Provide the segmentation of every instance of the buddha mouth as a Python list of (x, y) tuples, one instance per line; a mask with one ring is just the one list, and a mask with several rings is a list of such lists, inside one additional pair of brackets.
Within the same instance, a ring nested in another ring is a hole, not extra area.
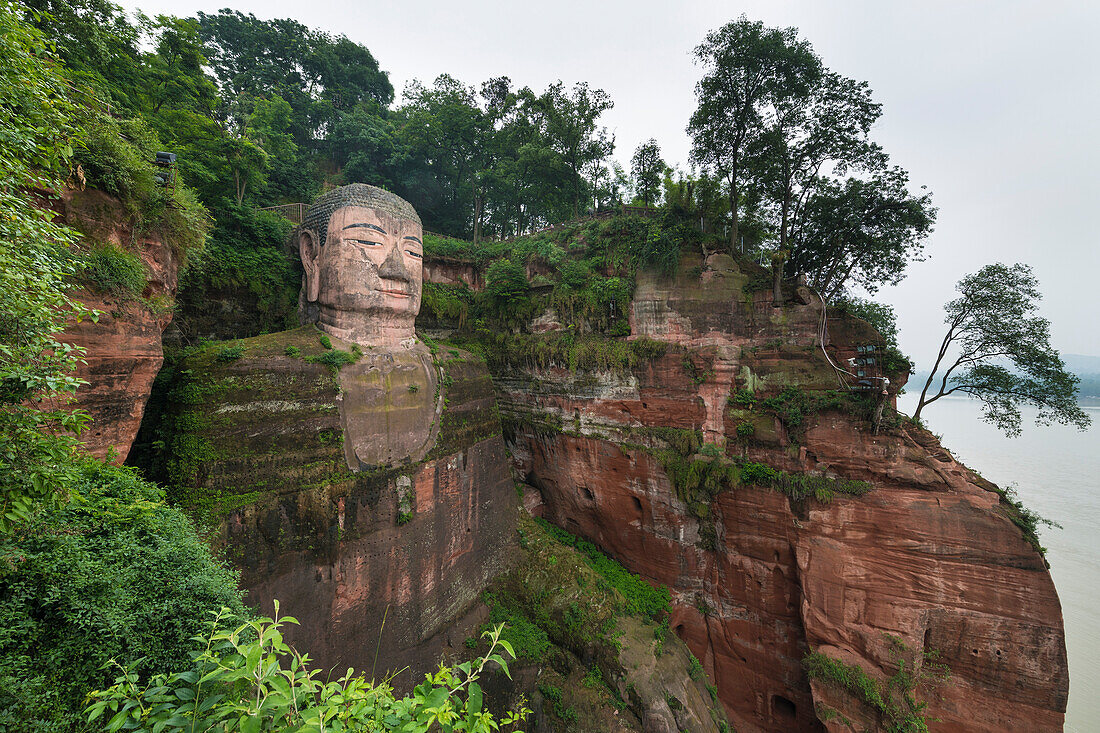
[(409, 298), (410, 294), (406, 290), (390, 289), (382, 289), (380, 292), (384, 293), (393, 297), (404, 298)]

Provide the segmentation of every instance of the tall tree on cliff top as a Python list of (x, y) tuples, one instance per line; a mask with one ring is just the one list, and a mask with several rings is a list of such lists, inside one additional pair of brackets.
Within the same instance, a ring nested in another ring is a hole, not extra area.
[(709, 33), (695, 51), (696, 60), (706, 71), (696, 87), (698, 105), (687, 128), (692, 137), (692, 160), (726, 181), (731, 213), (730, 247), (735, 250), (739, 241), (739, 209), (744, 187), (757, 167), (752, 162), (766, 150), (764, 138), (768, 130), (766, 115), (769, 109), (783, 109), (805, 95), (822, 74), (821, 63), (807, 42), (799, 39), (795, 28), (773, 29), (743, 17)]
[(842, 181), (824, 179), (818, 182), (799, 214), (799, 224), (788, 243), (790, 255), (786, 262), (787, 275), (806, 273), (810, 284), (827, 300), (838, 299), (853, 283), (873, 294), (882, 284), (895, 284), (902, 279), (909, 262), (920, 259), (924, 240), (931, 231), (936, 216), (929, 193), (913, 196), (908, 189), (908, 176), (904, 170), (895, 167), (885, 169), (865, 178), (852, 177)]
[(919, 419), (923, 409), (942, 397), (957, 393), (969, 395), (983, 402), (983, 418), (1011, 436), (1020, 434), (1020, 405), (1030, 405), (1038, 409), (1037, 422), (1041, 426), (1056, 422), (1086, 429), (1092, 422), (1076, 403), (1078, 378), (1067, 372), (1059, 354), (1050, 343), (1050, 322), (1035, 314), (1041, 295), (1030, 267), (1020, 264), (1009, 266), (997, 263), (985, 266), (976, 273), (964, 277), (957, 285), (960, 296), (945, 306), (948, 329), (930, 374), (923, 388), (913, 418)]
[(574, 85), (571, 93), (566, 91), (561, 81), (550, 85), (538, 101), (544, 120), (546, 137), (554, 151), (558, 153), (570, 171), (573, 209), (573, 216), (579, 215), (581, 202), (587, 199), (585, 171), (592, 163), (604, 160), (614, 151), (614, 140), (605, 127), (600, 127), (598, 121), (601, 115), (615, 106), (609, 95), (601, 89), (590, 89), (586, 82), (580, 82)]
[(428, 87), (416, 79), (408, 84), (403, 93), (405, 103), (395, 112), (400, 136), (414, 162), (406, 173), (399, 192), (405, 195), (431, 225), (446, 233), (466, 235), (470, 232), (478, 190), (482, 147), (492, 131), (491, 122), (479, 106), (477, 91), (447, 74), (442, 74)]
[(292, 130), (297, 144), (306, 145), (335, 122), (341, 114), (364, 102), (374, 104), (379, 112), (393, 101), (393, 88), (387, 76), (367, 49), (346, 39), (311, 29), (292, 19), (263, 20), (235, 11), (223, 10), (214, 15), (198, 13), (199, 33), (205, 44), (211, 68), (222, 92), (222, 103), (219, 109), (220, 118), (241, 130), (251, 112), (253, 99), (277, 95), (289, 103), (294, 111)]
[(20, 3), (31, 11), (24, 16), (27, 21), (37, 27), (54, 45), (57, 55), (65, 67), (65, 74), (81, 85), (91, 85), (97, 98), (111, 102), (113, 112), (118, 106), (132, 113), (139, 108), (138, 96), (145, 88), (146, 79), (138, 50), (140, 30), (129, 22), (121, 8), (108, 0), (24, 0)]
[(869, 140), (870, 128), (881, 115), (881, 106), (872, 100), (868, 85), (823, 69), (821, 73), (810, 76), (799, 94), (769, 96), (763, 109), (765, 131), (758, 143), (760, 147), (750, 159), (754, 178), (763, 187), (778, 233), (778, 248), (786, 251), (793, 234), (801, 228), (807, 201), (823, 183), (858, 172), (879, 170), (885, 165), (886, 157), (879, 146)]
[(655, 139), (651, 138), (637, 147), (631, 160), (631, 173), (634, 179), (635, 190), (637, 197), (641, 199), (646, 207), (659, 195), (660, 187), (665, 170), (667, 166), (661, 157), (660, 149)]

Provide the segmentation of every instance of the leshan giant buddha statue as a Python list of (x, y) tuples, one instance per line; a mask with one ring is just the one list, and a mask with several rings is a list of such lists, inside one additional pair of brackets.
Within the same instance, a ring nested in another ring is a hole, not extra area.
[(441, 652), (477, 632), (479, 595), (509, 563), (515, 540), (516, 500), (491, 381), (484, 364), (455, 348), (433, 355), (413, 332), (422, 287), (422, 228), (410, 204), (379, 188), (353, 184), (323, 194), (309, 209), (296, 235), (304, 271), (300, 300), (301, 328), (234, 341), (233, 358), (220, 358), (227, 346), (213, 344), (184, 358), (176, 393), (202, 397), (174, 402), (169, 419), (170, 491), (202, 513), (215, 508), (221, 544), (239, 570), (249, 603), (270, 614), (275, 598), (302, 623), (288, 630), (288, 639), (324, 668), (409, 669), (398, 680), (413, 683), (435, 666)]
[(298, 246), (304, 272), (299, 311), (303, 321), (313, 322), (333, 339), (356, 345), (364, 352), (360, 362), (340, 370), (340, 409), (345, 438), (345, 457), (353, 470), (420, 460), (434, 443), (439, 407), (438, 376), (428, 349), (415, 338), (414, 322), (421, 303), (423, 250), (421, 222), (411, 204), (384, 189), (354, 183), (323, 194), (310, 206), (298, 231)]

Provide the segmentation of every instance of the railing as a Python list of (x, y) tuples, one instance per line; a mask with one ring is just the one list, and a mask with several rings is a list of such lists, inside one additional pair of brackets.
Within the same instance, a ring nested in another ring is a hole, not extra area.
[(307, 204), (301, 203), (291, 203), (280, 205), (260, 208), (261, 211), (271, 211), (285, 218), (295, 224), (301, 224)]

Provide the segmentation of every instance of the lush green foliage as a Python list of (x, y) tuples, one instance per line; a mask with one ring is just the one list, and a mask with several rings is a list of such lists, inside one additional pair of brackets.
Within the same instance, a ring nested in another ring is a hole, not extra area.
[(693, 160), (724, 183), (731, 216), (730, 247), (735, 252), (770, 242), (775, 268), (785, 267), (788, 275), (808, 273), (812, 284), (830, 300), (854, 282), (873, 292), (882, 283), (897, 283), (910, 260), (918, 258), (936, 215), (928, 194), (910, 195), (906, 171), (889, 165), (886, 153), (869, 138), (870, 129), (881, 114), (881, 106), (871, 99), (869, 86), (828, 70), (795, 28), (771, 28), (743, 17), (709, 33), (694, 54), (706, 71), (696, 87), (698, 106), (689, 123)]
[(571, 371), (585, 370), (602, 371), (627, 371), (663, 354), (668, 346), (664, 343), (641, 338), (629, 341), (595, 336), (580, 336), (573, 329), (543, 335), (483, 333), (476, 334), (490, 366), (522, 366), (541, 369), (553, 367), (565, 368)]
[(117, 296), (137, 297), (141, 295), (147, 285), (146, 270), (140, 259), (134, 254), (111, 244), (104, 244), (93, 247), (81, 260), (81, 277), (95, 290)]
[(1068, 372), (1058, 352), (1050, 343), (1050, 322), (1036, 314), (1041, 294), (1030, 267), (1020, 264), (1013, 265), (993, 264), (963, 278), (957, 285), (960, 296), (945, 306), (948, 329), (930, 373), (924, 385), (913, 418), (919, 420), (922, 410), (942, 397), (958, 392), (979, 399), (982, 403), (984, 419), (1012, 436), (1020, 433), (1020, 405), (1030, 405), (1038, 409), (1036, 424), (1045, 425), (1055, 422), (1072, 425), (1084, 430), (1091, 424), (1091, 419), (1077, 404), (1077, 377)]
[[(176, 322), (182, 332), (190, 337), (240, 338), (283, 329), (295, 324), (301, 273), (298, 258), (288, 255), (284, 248), (291, 224), (277, 215), (228, 204), (220, 209), (209, 242), (204, 250), (191, 258), (182, 276), (179, 298), (182, 312)], [(243, 313), (234, 318), (226, 318), (224, 301), (227, 297), (237, 301)]]
[(283, 642), (282, 625), (298, 622), (292, 617), (278, 618), (278, 605), (275, 617), (246, 621), (230, 629), (222, 628), (226, 613), (217, 616), (208, 635), (195, 637), (194, 662), (184, 671), (156, 675), (146, 683), (124, 665), (112, 688), (93, 694), (88, 710), (89, 720), (100, 721), (106, 731), (129, 730), (239, 732), (259, 731), (300, 732), (372, 731), (489, 733), (524, 721), (529, 711), (523, 708), (505, 713), (499, 719), (483, 707), (483, 692), (478, 681), (491, 664), (508, 673), (506, 656), (515, 658), (510, 644), (501, 638), (501, 626), (486, 632), (490, 645), (486, 656), (429, 674), (407, 697), (396, 698), (388, 680), (376, 682), (350, 671), (337, 681), (322, 681), (320, 670), (310, 668), (308, 656), (300, 654)]
[(820, 652), (812, 652), (803, 659), (803, 666), (809, 677), (847, 691), (876, 714), (884, 730), (894, 733), (927, 733), (928, 727), (923, 712), (928, 704), (917, 700), (915, 690), (923, 684), (946, 680), (950, 674), (948, 668), (939, 662), (937, 653), (926, 650), (915, 659), (910, 649), (899, 637), (888, 636), (896, 672), (881, 682), (870, 675), (857, 664), (848, 665)]
[(83, 110), (84, 119), (76, 136), (73, 163), (83, 171), (86, 185), (112, 194), (126, 206), (139, 231), (158, 233), (180, 254), (199, 249), (205, 242), (210, 226), (208, 212), (188, 187), (177, 183), (171, 190), (155, 183), (153, 157), (163, 147), (156, 134), (142, 118), (118, 119), (93, 110)]
[(651, 202), (655, 202), (663, 176), (667, 167), (661, 157), (660, 149), (655, 139), (651, 138), (636, 148), (631, 160), (631, 172), (634, 180), (635, 194), (642, 202), (643, 206), (649, 206)]
[(73, 232), (52, 222), (53, 214), (38, 208), (27, 195), (28, 190), (56, 191), (70, 164), (73, 108), (67, 98), (63, 80), (48, 60), (47, 39), (21, 21), (22, 7), (5, 2), (0, 3), (0, 150), (0, 255), (0, 497), (0, 534), (9, 530), (12, 524), (28, 517), (36, 502), (51, 501), (65, 491), (71, 480), (70, 460), (73, 444), (63, 431), (80, 431), (87, 415), (71, 409), (65, 401), (81, 382), (71, 373), (81, 352), (53, 338), (70, 315), (82, 318), (89, 314), (66, 295), (78, 267), (68, 247), (75, 239)]
[(625, 598), (627, 603), (627, 612), (655, 621), (659, 621), (670, 612), (670, 595), (668, 589), (663, 586), (654, 587), (639, 576), (626, 570), (622, 565), (603, 554), (596, 546), (569, 533), (542, 519), (535, 519), (539, 526), (561, 543), (574, 548), (584, 556), (587, 562)]
[(143, 677), (184, 667), (190, 662), (191, 637), (203, 630), (207, 613), (228, 606), (242, 613), (233, 573), (217, 562), (181, 511), (164, 505), (162, 490), (138, 478), (132, 470), (84, 460), (71, 465), (71, 482), (66, 486), (75, 498), (63, 505), (37, 511), (11, 534), (0, 536), (0, 728), (19, 731), (82, 729), (84, 698), (91, 689), (108, 684), (115, 674), (103, 666), (113, 657)]
[(1039, 552), (1045, 556), (1046, 548), (1042, 546), (1038, 533), (1040, 525), (1059, 529), (1063, 528), (1060, 524), (1042, 516), (1036, 511), (1025, 506), (1019, 498), (1013, 486), (1009, 486), (1003, 489), (991, 484), (1001, 498), (1000, 506), (1012, 522), (1023, 531), (1025, 539)]
[(862, 495), (873, 489), (870, 483), (814, 474), (798, 473), (794, 474), (775, 469), (767, 465), (727, 456), (718, 446), (704, 444), (700, 432), (667, 428), (649, 428), (645, 432), (650, 441), (655, 438), (668, 448), (647, 448), (660, 463), (680, 499), (686, 502), (691, 513), (700, 520), (707, 519), (710, 513), (708, 505), (720, 492), (751, 484), (774, 489), (797, 501), (812, 497), (821, 503), (829, 503), (836, 494)]

